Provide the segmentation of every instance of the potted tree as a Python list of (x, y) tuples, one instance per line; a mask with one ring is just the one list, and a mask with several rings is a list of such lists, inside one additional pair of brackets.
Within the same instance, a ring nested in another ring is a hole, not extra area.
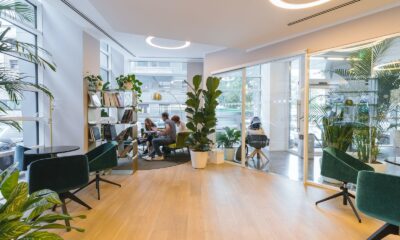
[(88, 86), (89, 90), (96, 91), (101, 91), (103, 88), (103, 81), (100, 75), (89, 75), (89, 74), (83, 78), (88, 82)]
[(234, 144), (239, 142), (241, 137), (241, 131), (238, 130), (233, 128), (226, 127), (224, 128), (225, 132), (219, 133), (217, 135), (216, 139), (218, 147), (223, 147), (224, 149), (225, 160), (232, 161), (234, 160), (235, 150), (233, 146)]
[(208, 153), (214, 143), (209, 137), (209, 135), (215, 133), (215, 129), (217, 121), (216, 116), (216, 108), (218, 104), (217, 98), (223, 93), (218, 88), (220, 83), (220, 79), (215, 77), (208, 77), (206, 81), (206, 89), (202, 89), (201, 85), (202, 81), (202, 75), (196, 75), (193, 79), (193, 86), (189, 85), (192, 91), (187, 93), (188, 98), (186, 102), (187, 107), (185, 110), (188, 115), (188, 119), (187, 128), (192, 132), (188, 139), (190, 150), (191, 160), (193, 168), (203, 168), (207, 165)]

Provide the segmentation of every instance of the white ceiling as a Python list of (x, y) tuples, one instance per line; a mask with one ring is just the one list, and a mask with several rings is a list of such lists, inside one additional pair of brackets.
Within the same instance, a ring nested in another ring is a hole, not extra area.
[[(363, 0), (347, 7), (335, 11), (289, 27), (288, 23), (349, 1), (350, 0), (332, 0), (328, 3), (311, 9), (295, 10), (287, 10), (278, 8), (266, 0), (112, 0), (88, 0), (114, 30), (116, 38), (122, 42), (137, 55), (143, 57), (203, 57), (205, 53), (212, 52), (226, 47), (233, 48), (250, 49), (280, 41), (369, 14), (392, 7), (400, 5), (400, 0)], [(161, 50), (150, 47), (144, 41), (145, 37), (149, 35), (169, 39), (193, 42), (192, 46), (184, 50)], [(308, 2), (312, 0), (286, 0), (293, 3), (302, 3)]]

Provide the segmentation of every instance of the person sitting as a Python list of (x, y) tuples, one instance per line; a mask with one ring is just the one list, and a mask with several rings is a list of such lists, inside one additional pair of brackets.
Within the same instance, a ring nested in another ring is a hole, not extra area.
[(161, 117), (165, 124), (165, 129), (157, 132), (158, 137), (157, 138), (153, 138), (152, 142), (153, 146), (153, 151), (147, 156), (143, 158), (148, 161), (157, 160), (164, 160), (163, 154), (162, 153), (160, 147), (165, 146), (166, 146), (175, 142), (176, 140), (176, 128), (175, 123), (171, 120), (169, 118), (169, 114), (165, 112), (163, 112)]
[(148, 154), (152, 146), (152, 141), (157, 131), (157, 126), (150, 118), (146, 118), (144, 122), (145, 127), (144, 130), (144, 134), (143, 138), (145, 139), (146, 147), (147, 145), (145, 152), (144, 150), (143, 154)]
[(266, 135), (261, 125), (261, 123), (260, 118), (255, 116), (251, 121), (251, 122), (248, 128), (247, 129), (247, 136), (252, 135)]
[(186, 132), (187, 130), (186, 124), (182, 121), (181, 121), (179, 116), (175, 115), (170, 119), (176, 124), (177, 130), (177, 132)]

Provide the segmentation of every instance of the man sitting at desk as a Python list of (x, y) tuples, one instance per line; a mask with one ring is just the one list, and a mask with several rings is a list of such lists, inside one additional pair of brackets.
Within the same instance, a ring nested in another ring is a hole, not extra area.
[(166, 146), (175, 142), (176, 140), (176, 128), (175, 123), (171, 120), (169, 118), (169, 114), (165, 112), (163, 112), (161, 117), (165, 124), (165, 129), (162, 130), (157, 132), (158, 137), (153, 139), (152, 141), (153, 147), (153, 151), (147, 156), (143, 158), (148, 161), (156, 160), (161, 161), (159, 160), (164, 160), (164, 158), (160, 148), (162, 146)]

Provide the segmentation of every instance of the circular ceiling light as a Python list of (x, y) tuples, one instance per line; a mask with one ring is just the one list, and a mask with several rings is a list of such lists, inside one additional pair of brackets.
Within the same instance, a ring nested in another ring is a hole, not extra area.
[(146, 38), (147, 45), (148, 43), (150, 46), (162, 49), (169, 50), (176, 50), (183, 49), (189, 47), (191, 43), (190, 41), (186, 41), (183, 45), (177, 46), (162, 46), (154, 43), (153, 40), (156, 38), (152, 36), (150, 36)]
[(332, 0), (316, 0), (306, 3), (289, 3), (284, 0), (270, 0), (271, 3), (278, 7), (286, 9), (302, 9), (314, 7), (328, 2)]

